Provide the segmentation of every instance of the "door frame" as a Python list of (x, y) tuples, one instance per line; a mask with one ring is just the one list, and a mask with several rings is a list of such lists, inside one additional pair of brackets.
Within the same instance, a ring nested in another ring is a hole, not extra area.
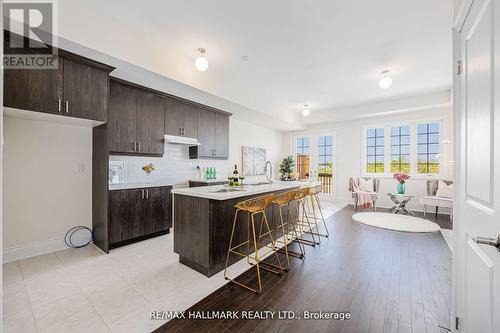
[(336, 177), (336, 133), (334, 130), (322, 130), (320, 131), (311, 131), (292, 133), (290, 137), (290, 151), (295, 160), (296, 155), (296, 151), (295, 144), (296, 139), (302, 137), (309, 137), (310, 143), (310, 166), (317, 166), (314, 168), (311, 167), (311, 171), (317, 169), (318, 159), (318, 136), (332, 136), (332, 180), (332, 194), (320, 194), (320, 198), (327, 201), (337, 202), (337, 193), (338, 193)]

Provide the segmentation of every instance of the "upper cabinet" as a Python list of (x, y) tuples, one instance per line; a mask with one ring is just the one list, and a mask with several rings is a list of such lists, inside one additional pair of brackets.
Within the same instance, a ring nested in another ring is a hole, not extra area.
[(106, 122), (109, 85), (109, 72), (114, 69), (109, 66), (102, 64), (61, 51), (58, 60), (59, 65), (57, 69), (4, 69), (4, 106), (18, 109), (48, 113)]
[(198, 117), (198, 141), (200, 142), (200, 146), (194, 147), (190, 147), (190, 158), (214, 158), (227, 159), (229, 156), (229, 115), (221, 112), (200, 109)]
[(80, 118), (96, 120), (105, 122), (107, 117), (109, 82), (109, 73), (68, 59), (64, 59), (63, 64), (63, 82), (64, 112), (66, 115)]
[(112, 80), (110, 86), (109, 112), (108, 115), (108, 141), (110, 153), (121, 154), (162, 155), (164, 151), (164, 145), (163, 141), (164, 133), (164, 116), (165, 102), (164, 97), (153, 92), (141, 89), (121, 81)]
[(165, 134), (169, 135), (182, 136), (196, 138), (198, 129), (198, 109), (190, 104), (181, 102), (173, 98), (166, 97), (165, 106)]

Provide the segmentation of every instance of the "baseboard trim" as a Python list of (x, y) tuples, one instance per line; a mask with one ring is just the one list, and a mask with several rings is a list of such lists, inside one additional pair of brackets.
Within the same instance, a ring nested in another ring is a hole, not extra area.
[[(63, 250), (69, 248), (65, 243), (64, 238), (60, 238), (58, 239), (53, 239), (45, 241), (29, 244), (13, 247), (3, 249), (3, 264), (15, 261), (33, 257), (45, 254)], [(75, 233), (72, 239), (74, 243), (79, 243), (86, 242), (89, 238), (88, 233), (83, 233), (79, 234)]]

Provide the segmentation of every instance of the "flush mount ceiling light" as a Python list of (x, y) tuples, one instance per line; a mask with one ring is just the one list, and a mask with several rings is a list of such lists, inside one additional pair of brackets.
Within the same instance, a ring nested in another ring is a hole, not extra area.
[(195, 60), (195, 66), (197, 70), (203, 72), (207, 70), (208, 68), (208, 62), (206, 58), (203, 56), (207, 53), (206, 49), (202, 48), (199, 48), (198, 51), (199, 55), (198, 56)]
[(381, 72), (382, 77), (379, 82), (379, 87), (382, 89), (388, 89), (392, 84), (392, 80), (390, 71), (386, 70), (385, 70)]
[(308, 117), (310, 114), (310, 109), (309, 109), (307, 104), (305, 104), (303, 109), (302, 110), (302, 114), (304, 117)]

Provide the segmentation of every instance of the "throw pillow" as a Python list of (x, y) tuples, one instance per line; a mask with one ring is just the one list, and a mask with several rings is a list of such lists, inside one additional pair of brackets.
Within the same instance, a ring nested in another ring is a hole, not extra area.
[(365, 181), (363, 178), (359, 178), (358, 183), (358, 188), (360, 191), (369, 192), (374, 192), (374, 186), (373, 179), (371, 178)]
[(453, 184), (448, 185), (441, 180), (439, 180), (438, 187), (436, 194), (437, 197), (449, 198), (453, 198)]

